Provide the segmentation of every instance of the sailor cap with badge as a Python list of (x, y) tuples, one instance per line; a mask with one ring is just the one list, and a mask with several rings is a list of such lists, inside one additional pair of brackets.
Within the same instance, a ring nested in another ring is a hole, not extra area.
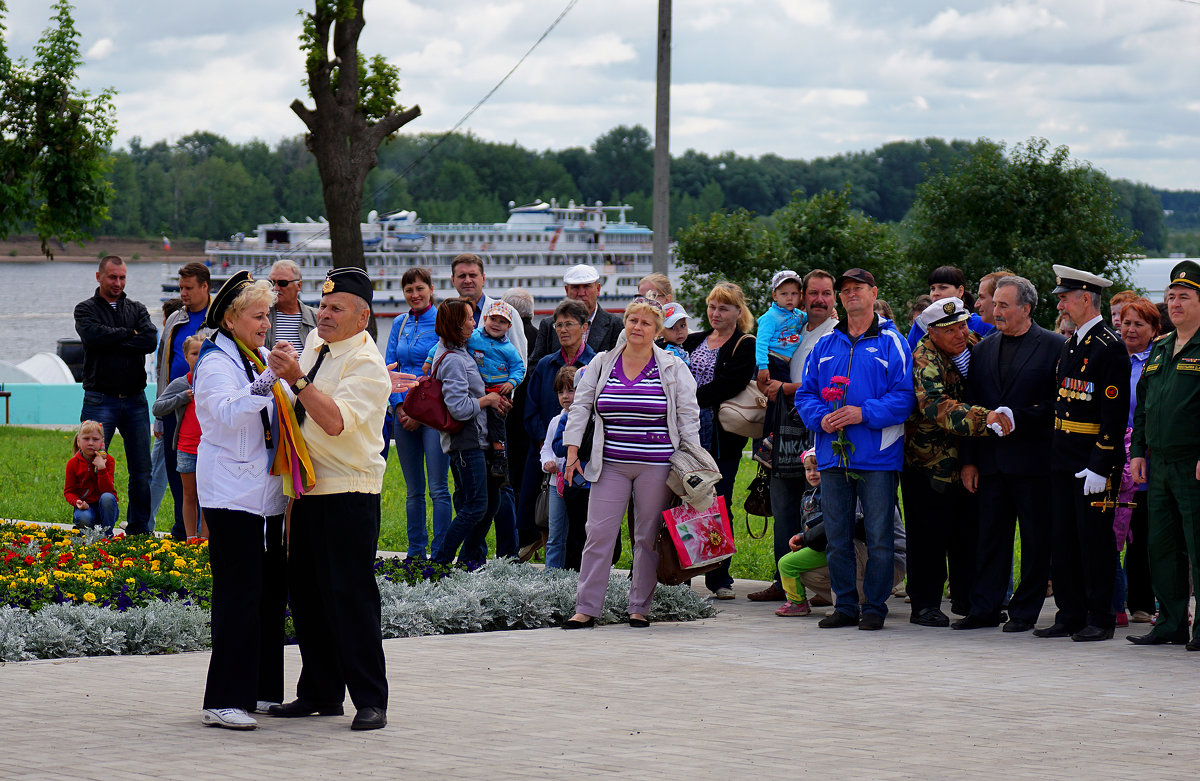
[(933, 327), (940, 327), (952, 325), (968, 320), (971, 313), (966, 309), (963, 301), (957, 297), (949, 297), (931, 303), (917, 318), (918, 324), (927, 332)]
[(1113, 285), (1112, 281), (1089, 272), (1076, 269), (1064, 265), (1054, 264), (1052, 268), (1056, 278), (1056, 286), (1051, 292), (1056, 295), (1074, 290), (1082, 290), (1090, 292), (1099, 293)]

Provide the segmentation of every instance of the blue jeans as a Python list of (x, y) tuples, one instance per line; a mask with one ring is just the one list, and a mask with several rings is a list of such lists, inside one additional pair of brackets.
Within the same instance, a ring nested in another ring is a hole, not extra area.
[(499, 502), (499, 492), (494, 483), (488, 480), (486, 458), (482, 448), (449, 452), (450, 467), (456, 484), (453, 499), (456, 514), (440, 544), (434, 548), (432, 559), (439, 563), (451, 563), (461, 548), (463, 560), (478, 560), (480, 548), (486, 554), (486, 534)]
[(186, 530), (183, 519), (183, 510), (184, 504), (182, 480), (178, 471), (178, 451), (175, 445), (175, 436), (178, 426), (174, 413), (171, 413), (160, 419), (163, 424), (164, 455), (165, 471), (169, 489), (173, 500), (173, 519), (171, 531), (172, 537), (180, 541), (186, 540)]
[(565, 566), (568, 529), (567, 509), (563, 497), (558, 494), (556, 477), (552, 477), (549, 489), (549, 522), (545, 556), (545, 568), (561, 568)]
[(98, 525), (107, 533), (111, 533), (115, 526), (118, 515), (118, 505), (117, 498), (111, 493), (103, 493), (98, 502), (91, 502), (88, 509), (74, 509), (73, 518), (75, 525), (80, 528), (90, 528)]
[(863, 583), (864, 600), (861, 612), (887, 616), (886, 600), (890, 597), (894, 578), (894, 514), (897, 492), (898, 473), (894, 471), (875, 471), (855, 470), (860, 479), (848, 479), (843, 468), (821, 470), (821, 502), (825, 523), (830, 584), (838, 611), (855, 617), (859, 615), (857, 587), (857, 563), (854, 544), (856, 501), (862, 505), (868, 558)]
[(128, 500), (126, 515), (128, 534), (150, 534), (153, 530), (153, 520), (150, 515), (151, 440), (149, 406), (143, 392), (124, 397), (112, 396), (94, 391), (85, 391), (80, 421), (95, 420), (103, 426), (106, 448), (118, 430), (123, 437), (128, 475)]
[[(412, 432), (397, 424), (393, 429), (397, 453), (406, 486), (407, 557), (427, 558), (428, 550), (437, 550), (451, 522), (451, 504), (448, 483), (449, 458), (441, 449), (439, 432), (427, 426), (421, 426)], [(430, 546), (427, 524), (426, 484), (432, 503), (432, 517), (433, 539)]]
[(157, 513), (168, 487), (166, 470), (165, 455), (166, 446), (161, 435), (154, 439), (151, 454), (152, 471), (150, 488), (151, 496), (150, 512), (151, 518), (156, 518)]

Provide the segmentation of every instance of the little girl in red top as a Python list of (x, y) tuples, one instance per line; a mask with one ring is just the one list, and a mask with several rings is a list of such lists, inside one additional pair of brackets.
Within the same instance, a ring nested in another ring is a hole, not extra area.
[(104, 431), (100, 423), (88, 420), (82, 423), (73, 443), (75, 453), (66, 465), (64, 494), (66, 501), (72, 505), (74, 524), (80, 528), (100, 527), (110, 536), (118, 518), (118, 499), (115, 492), (113, 475), (115, 464), (114, 458), (105, 451)]

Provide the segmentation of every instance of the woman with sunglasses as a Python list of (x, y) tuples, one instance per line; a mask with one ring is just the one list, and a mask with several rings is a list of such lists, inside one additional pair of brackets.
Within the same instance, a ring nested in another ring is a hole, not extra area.
[[(630, 627), (647, 627), (653, 594), (657, 583), (655, 539), (660, 519), (672, 496), (667, 484), (671, 456), (685, 440), (699, 448), (699, 410), (694, 379), (685, 362), (653, 344), (665, 321), (662, 305), (652, 298), (638, 297), (624, 310), (625, 344), (596, 356), (588, 366), (576, 375), (576, 392), (562, 440), (567, 447), (563, 481), (571, 483), (578, 472), (591, 483), (585, 544), (577, 591), (576, 613), (562, 625), (565, 630), (591, 627), (602, 613), (612, 560), (612, 553), (631, 495), (634, 503), (634, 556), (628, 611)], [(590, 453), (579, 453), (588, 420), (595, 420), (595, 430)]]
[(304, 344), (310, 332), (316, 329), (317, 323), (316, 309), (304, 303), (299, 299), (302, 275), (299, 265), (291, 260), (284, 259), (276, 262), (272, 265), (268, 278), (277, 296), (276, 302), (269, 310), (270, 325), (265, 342), (269, 351), (279, 339), (290, 342), (299, 354), (303, 352)]

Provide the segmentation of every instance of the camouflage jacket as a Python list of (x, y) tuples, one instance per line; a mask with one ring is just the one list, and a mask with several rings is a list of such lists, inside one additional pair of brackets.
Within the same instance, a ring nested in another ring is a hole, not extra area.
[[(932, 479), (950, 483), (958, 481), (960, 466), (958, 448), (958, 436), (987, 436), (986, 419), (990, 410), (964, 402), (966, 382), (950, 356), (940, 353), (928, 337), (923, 337), (913, 352), (913, 377), (917, 406), (906, 422), (905, 467), (924, 469)], [(971, 331), (968, 335), (968, 350), (982, 338)]]

